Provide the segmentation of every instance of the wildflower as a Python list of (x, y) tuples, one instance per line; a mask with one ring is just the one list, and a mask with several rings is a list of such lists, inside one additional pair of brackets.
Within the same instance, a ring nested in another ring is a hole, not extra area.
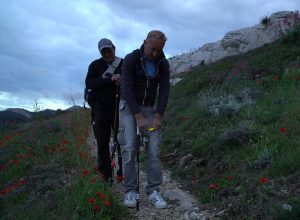
[(21, 178), (18, 183), (19, 186), (25, 185), (27, 181), (26, 179), (22, 178)]
[(275, 80), (279, 80), (281, 78), (277, 75), (274, 75), (273, 79)]
[(6, 167), (5, 164), (0, 164), (0, 171), (4, 169)]
[(100, 194), (100, 198), (103, 200), (107, 199), (106, 198), (106, 195), (104, 194)]
[(110, 205), (110, 201), (106, 200), (104, 203), (104, 206), (109, 207)]
[(269, 181), (269, 179), (267, 178), (261, 177), (263, 178), (260, 178), (259, 182), (262, 183), (268, 183)]
[(25, 155), (23, 154), (19, 154), (18, 157), (20, 159), (24, 159), (25, 157)]
[(111, 165), (112, 168), (116, 168), (116, 164), (114, 160), (112, 160)]
[(92, 179), (92, 184), (95, 184), (96, 183), (96, 179), (95, 175)]
[(228, 176), (226, 177), (228, 181), (229, 181), (233, 180), (233, 176)]
[(11, 162), (17, 166), (19, 166), (19, 160), (11, 160)]
[(124, 179), (124, 177), (119, 175), (116, 175), (115, 180), (116, 178), (117, 182), (122, 182)]
[(96, 196), (100, 196), (102, 194), (100, 192), (96, 191), (95, 194)]
[(93, 203), (96, 201), (95, 198), (91, 197), (88, 199), (88, 202), (92, 204)]
[(94, 205), (93, 207), (93, 211), (96, 212), (100, 209), (100, 205)]
[(97, 173), (98, 171), (98, 166), (97, 165), (93, 167), (93, 171)]
[(219, 189), (219, 184), (215, 183), (211, 183), (213, 184), (209, 184), (208, 188), (212, 190), (216, 190)]
[(89, 171), (87, 170), (83, 170), (82, 175), (84, 177), (88, 175), (89, 173)]
[(287, 129), (285, 127), (281, 127), (280, 129), (279, 127), (279, 131), (282, 133), (286, 133)]

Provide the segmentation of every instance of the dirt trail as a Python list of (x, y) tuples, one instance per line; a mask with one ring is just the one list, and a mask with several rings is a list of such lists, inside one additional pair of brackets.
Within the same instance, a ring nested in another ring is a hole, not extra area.
[[(194, 197), (187, 191), (181, 189), (181, 185), (176, 181), (171, 178), (169, 171), (163, 169), (163, 183), (161, 186), (161, 193), (163, 197), (168, 203), (168, 207), (165, 209), (156, 209), (153, 205), (148, 202), (145, 191), (146, 181), (146, 176), (145, 172), (141, 168), (140, 177), (140, 210), (137, 212), (135, 208), (128, 209), (132, 216), (128, 219), (151, 220), (191, 220), (195, 219), (204, 220), (212, 220), (219, 219), (215, 214), (214, 210), (209, 210), (207, 206), (202, 205), (198, 203)], [(96, 157), (96, 143), (92, 130), (89, 137), (87, 141), (90, 147), (92, 145), (92, 152)], [(124, 195), (124, 190), (122, 184), (118, 183), (114, 183), (113, 190), (120, 195)], [(124, 201), (120, 201), (121, 203)]]

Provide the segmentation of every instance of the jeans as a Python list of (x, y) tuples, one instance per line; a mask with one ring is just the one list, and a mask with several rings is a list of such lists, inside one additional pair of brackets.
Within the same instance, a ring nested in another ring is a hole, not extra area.
[[(132, 191), (136, 192), (137, 188), (137, 181), (136, 158), (136, 150), (138, 142), (137, 139), (137, 126), (136, 121), (128, 106), (124, 100), (121, 100), (119, 110), (119, 127), (118, 140), (120, 144), (122, 153), (122, 160), (124, 181), (125, 193)], [(149, 136), (149, 143), (147, 149), (145, 149), (147, 179), (146, 192), (149, 196), (154, 190), (159, 191), (159, 187), (162, 182), (162, 168), (161, 163), (159, 159), (160, 148), (160, 134), (158, 130), (152, 132), (148, 132)], [(150, 124), (154, 116), (155, 112), (154, 108), (150, 106), (141, 106), (142, 111), (145, 116)]]

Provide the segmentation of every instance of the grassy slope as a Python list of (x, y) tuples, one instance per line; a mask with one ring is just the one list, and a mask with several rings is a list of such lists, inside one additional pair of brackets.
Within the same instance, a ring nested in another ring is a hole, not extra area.
[(120, 205), (117, 198), (118, 195), (113, 194), (108, 183), (103, 183), (99, 178), (94, 169), (96, 162), (90, 151), (90, 147), (86, 142), (90, 128), (90, 111), (82, 111), (64, 114), (52, 119), (36, 121), (11, 129), (0, 130), (0, 219), (101, 219), (121, 219), (121, 217), (127, 215), (125, 208)]
[[(216, 206), (221, 209), (227, 209), (228, 217), (251, 219), (291, 219), (299, 217), (300, 213), (300, 122), (300, 41), (299, 28), (292, 35), (242, 55), (226, 58), (212, 65), (196, 68), (190, 72), (182, 74), (183, 80), (172, 88), (168, 108), (165, 115), (164, 140), (162, 149), (163, 159), (166, 165), (174, 171), (199, 198), (201, 202)], [(178, 168), (180, 159), (187, 154), (192, 154), (192, 159), (183, 166)], [(282, 204), (288, 204), (292, 206), (292, 212), (282, 210)]]

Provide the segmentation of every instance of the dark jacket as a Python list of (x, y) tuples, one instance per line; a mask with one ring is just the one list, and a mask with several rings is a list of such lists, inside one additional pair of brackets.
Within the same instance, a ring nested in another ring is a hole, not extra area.
[(156, 98), (158, 92), (158, 97), (156, 109), (156, 112), (163, 116), (164, 111), (167, 105), (170, 87), (169, 78), (170, 80), (170, 70), (169, 63), (165, 57), (164, 53), (162, 53), (157, 61), (156, 74), (151, 78), (147, 78), (146, 74), (146, 70), (144, 64), (143, 59), (145, 59), (143, 55), (144, 51), (144, 45), (139, 49), (135, 50), (131, 53), (126, 55), (122, 68), (122, 82), (121, 84), (122, 98), (125, 99), (132, 113), (135, 114), (141, 112), (140, 105), (150, 106), (154, 106)]
[[(111, 80), (111, 77), (107, 78), (102, 78), (102, 74), (107, 70), (108, 66), (105, 61), (101, 57), (100, 59), (94, 60), (89, 66), (87, 75), (85, 81), (86, 86), (88, 89), (92, 89), (95, 94), (96, 98), (95, 97), (96, 100), (93, 106), (93, 110), (100, 110), (106, 112), (114, 112), (116, 103), (116, 96), (117, 88), (115, 84), (116, 83)], [(115, 70), (114, 74), (121, 74), (121, 68), (123, 61), (122, 59), (119, 65)]]

